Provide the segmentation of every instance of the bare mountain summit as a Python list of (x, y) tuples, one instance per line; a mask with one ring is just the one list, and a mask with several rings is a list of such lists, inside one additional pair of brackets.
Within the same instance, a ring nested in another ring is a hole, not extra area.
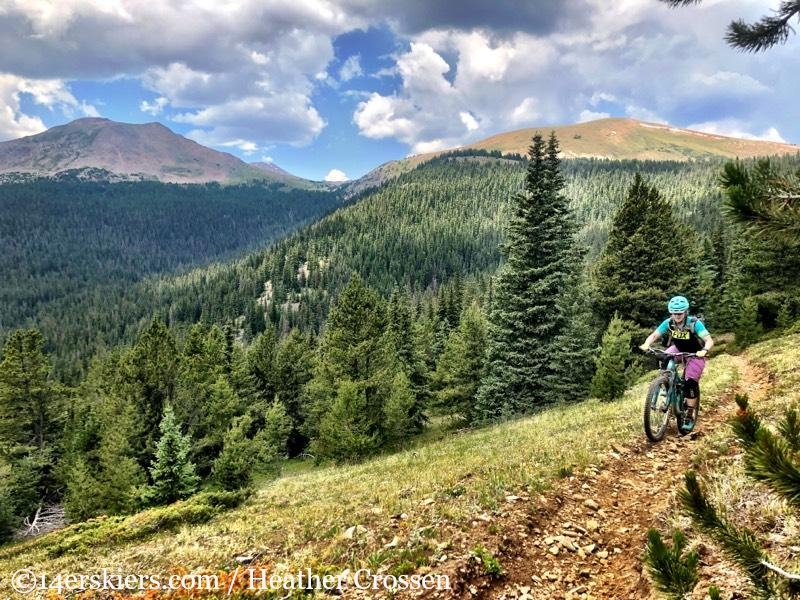
[(82, 118), (50, 129), (40, 134), (0, 143), (0, 173), (23, 173), (44, 176), (52, 176), (64, 171), (76, 169), (102, 169), (122, 178), (155, 180), (178, 183), (201, 183), (214, 181), (228, 183), (252, 180), (278, 180), (268, 173), (244, 162), (230, 154), (210, 149), (175, 133), (159, 123), (137, 124), (125, 124), (101, 118)]
[(782, 154), (792, 154), (800, 152), (800, 146), (777, 142), (743, 139), (707, 133), (661, 124), (649, 123), (627, 118), (609, 118), (571, 125), (523, 129), (497, 135), (464, 147), (526, 155), (533, 136), (537, 131), (546, 137), (554, 130), (560, 144), (563, 158), (603, 158), (615, 160), (633, 159), (646, 160), (676, 160), (681, 161), (712, 158), (743, 158)]

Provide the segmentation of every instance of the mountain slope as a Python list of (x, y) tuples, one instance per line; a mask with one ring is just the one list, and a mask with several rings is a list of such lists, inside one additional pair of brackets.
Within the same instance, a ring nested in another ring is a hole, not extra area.
[(332, 187), (323, 183), (307, 180), (292, 174), (271, 162), (253, 162), (248, 165), (254, 168), (265, 174), (272, 180), (283, 183), (290, 186), (305, 189), (326, 189)]
[[(0, 550), (0, 566), (8, 574), (25, 567), (40, 573), (91, 573), (98, 564), (110, 564), (127, 574), (142, 571), (162, 575), (173, 572), (220, 573), (217, 589), (228, 590), (235, 572), (246, 587), (248, 568), (286, 574), (310, 568), (313, 572), (339, 574), (350, 568), (349, 584), (342, 585), (343, 597), (360, 597), (352, 582), (353, 572), (364, 567), (376, 574), (430, 573), (447, 575), (452, 589), (438, 597), (462, 597), (471, 585), (480, 597), (499, 597), (507, 585), (506, 598), (523, 598), (522, 586), (536, 589), (528, 598), (575, 597), (566, 594), (580, 585), (599, 583), (602, 590), (627, 593), (595, 593), (596, 598), (629, 597), (629, 575), (640, 558), (646, 529), (664, 521), (673, 490), (680, 484), (682, 471), (696, 455), (711, 457), (712, 443), (704, 443), (723, 427), (729, 392), (738, 379), (741, 388), (757, 384), (739, 369), (742, 362), (724, 355), (713, 358), (704, 388), (709, 409), (699, 421), (706, 435), (678, 440), (673, 435), (661, 445), (648, 447), (641, 432), (641, 400), (647, 387), (646, 378), (614, 404), (595, 401), (557, 407), (527, 418), (442, 439), (357, 465), (312, 469), (262, 486), (248, 502), (203, 524), (186, 524), (178, 531), (147, 532), (142, 524), (157, 522), (157, 509), (126, 519), (125, 531), (134, 534), (122, 539), (100, 533), (117, 522), (105, 518)], [(499, 581), (490, 576), (492, 560), (507, 574)], [(565, 547), (571, 538), (585, 548), (583, 556)], [(534, 569), (524, 561), (531, 556), (541, 560)], [(778, 349), (788, 355), (794, 346), (785, 342)], [(647, 581), (636, 596), (647, 597)], [(0, 580), (0, 590), (10, 593), (7, 582)], [(415, 597), (407, 590), (398, 597)], [(176, 514), (183, 505), (169, 507)]]
[(532, 137), (538, 131), (545, 135), (554, 130), (559, 140), (564, 158), (592, 158), (655, 160), (689, 160), (715, 157), (730, 158), (741, 158), (779, 154), (792, 154), (800, 152), (800, 146), (773, 142), (741, 139), (623, 118), (610, 118), (572, 125), (524, 129), (497, 135), (466, 147), (487, 150), (498, 150), (505, 154), (512, 153), (526, 154)]
[(282, 180), (267, 172), (247, 164), (232, 155), (210, 149), (175, 133), (159, 123), (127, 124), (100, 118), (86, 118), (73, 121), (65, 125), (54, 127), (40, 134), (0, 143), (0, 173), (31, 173), (49, 177), (65, 170), (82, 169), (102, 169), (129, 179), (156, 179), (163, 182), (182, 183), (202, 183), (214, 181), (225, 183), (253, 180)]
[[(554, 131), (561, 145), (562, 157), (566, 159), (589, 158), (624, 160), (686, 161), (719, 158), (727, 159), (800, 153), (800, 146), (766, 141), (748, 140), (705, 133), (661, 124), (648, 123), (626, 118), (609, 118), (579, 124), (558, 126), (544, 126), (517, 130), (496, 135), (462, 147), (457, 150), (470, 149), (526, 156), (533, 136), (538, 132), (545, 136)], [(385, 163), (352, 184), (353, 190), (374, 186), (452, 150), (446, 150), (412, 156), (402, 160)]]

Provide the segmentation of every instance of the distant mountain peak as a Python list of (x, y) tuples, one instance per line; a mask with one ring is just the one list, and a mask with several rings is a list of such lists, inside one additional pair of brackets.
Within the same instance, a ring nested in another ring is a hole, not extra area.
[(615, 160), (633, 159), (646, 160), (676, 160), (680, 161), (713, 158), (740, 158), (800, 152), (800, 146), (778, 142), (744, 139), (686, 129), (663, 123), (651, 123), (623, 117), (612, 117), (570, 125), (546, 126), (522, 129), (496, 135), (463, 147), (487, 150), (498, 150), (504, 153), (526, 154), (532, 138), (537, 131), (547, 137), (554, 130), (559, 141), (564, 158), (605, 158)]
[(176, 183), (234, 182), (263, 180), (278, 181), (294, 186), (311, 183), (285, 173), (278, 177), (264, 170), (251, 166), (230, 154), (213, 150), (173, 132), (161, 123), (130, 124), (99, 117), (85, 117), (49, 129), (42, 133), (15, 140), (0, 143), (0, 174), (14, 173), (51, 177), (63, 172), (84, 169), (110, 172), (117, 178), (138, 180), (147, 179)]

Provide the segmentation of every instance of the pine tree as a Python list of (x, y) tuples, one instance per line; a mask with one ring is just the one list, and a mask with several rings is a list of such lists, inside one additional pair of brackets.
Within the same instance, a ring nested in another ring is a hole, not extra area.
[(433, 386), (435, 390), (435, 406), (446, 414), (457, 415), (467, 423), (472, 423), (475, 419), (475, 406), (477, 394), (485, 371), (485, 355), (487, 332), (487, 325), (485, 317), (476, 303), (467, 307), (462, 314), (458, 328), (449, 335), (433, 376)]
[(163, 408), (166, 403), (173, 403), (175, 399), (176, 380), (178, 376), (178, 352), (174, 341), (165, 324), (158, 320), (154, 320), (125, 358), (121, 366), (121, 378), (119, 392), (134, 406), (138, 432), (134, 439), (134, 450), (140, 466), (145, 469), (149, 466), (154, 454), (159, 434), (159, 425), (163, 417)]
[(627, 386), (626, 375), (626, 366), (630, 358), (631, 338), (630, 332), (626, 330), (623, 321), (615, 314), (603, 336), (600, 353), (597, 359), (595, 374), (591, 382), (591, 395), (600, 399), (608, 401), (613, 400), (622, 396)]
[(271, 402), (275, 396), (276, 386), (275, 365), (278, 343), (276, 332), (273, 328), (269, 328), (257, 336), (247, 352), (247, 360), (250, 371), (255, 378), (256, 388), (260, 397), (267, 402)]
[(776, 320), (776, 328), (781, 331), (789, 330), (793, 322), (793, 318), (791, 304), (788, 298), (783, 301), (780, 307)]
[(11, 539), (15, 527), (19, 521), (14, 515), (10, 496), (11, 492), (5, 483), (8, 477), (8, 473), (4, 471), (3, 463), (0, 463), (0, 545)]
[(415, 395), (408, 377), (401, 369), (395, 374), (389, 395), (384, 405), (384, 419), (382, 425), (386, 442), (390, 444), (398, 444), (408, 438), (416, 429), (412, 413), (416, 402)]
[[(787, 579), (787, 571), (776, 566), (776, 560), (770, 557), (755, 533), (728, 518), (725, 510), (719, 511), (709, 500), (695, 473), (691, 471), (685, 474), (685, 489), (680, 491), (679, 498), (684, 508), (701, 530), (708, 534), (722, 549), (747, 575), (758, 597), (772, 598), (796, 597), (798, 590), (796, 576)], [(795, 510), (800, 508), (800, 467), (796, 453), (792, 446), (797, 443), (797, 426), (794, 417), (787, 414), (779, 427), (780, 437), (774, 434), (748, 407), (748, 398), (744, 395), (737, 395), (736, 400), (739, 410), (733, 423), (734, 434), (741, 440), (744, 451), (745, 472), (751, 478), (764, 484), (781, 497)]]
[(58, 396), (49, 380), (50, 364), (44, 352), (44, 339), (37, 329), (14, 331), (6, 342), (3, 352), (3, 360), (0, 364), (0, 459), (6, 458), (11, 468), (9, 483), (10, 497), (14, 514), (20, 517), (32, 514), (39, 505), (56, 498), (56, 483), (53, 475), (59, 431), (57, 425), (61, 417)]
[(637, 173), (625, 199), (614, 217), (606, 246), (594, 267), (592, 275), (592, 293), (595, 309), (604, 323), (608, 323), (616, 312), (645, 329), (650, 330), (663, 319), (664, 305), (669, 297), (680, 294), (691, 298), (698, 284), (699, 247), (694, 233), (674, 219), (670, 204)]
[(171, 407), (168, 403), (164, 408), (164, 415), (159, 427), (161, 437), (157, 444), (154, 463), (150, 470), (152, 485), (145, 491), (143, 499), (146, 504), (153, 505), (169, 504), (178, 500), (187, 498), (196, 491), (199, 480), (194, 465), (189, 459), (191, 443), (189, 438), (181, 434), (179, 425)]
[[(800, 14), (800, 0), (782, 0), (778, 10), (774, 11), (773, 15), (765, 16), (755, 23), (749, 24), (740, 19), (734, 21), (730, 23), (725, 39), (728, 44), (743, 51), (760, 52), (787, 41), (793, 29), (789, 23), (792, 17)], [(703, 0), (660, 0), (674, 7), (696, 4)]]
[(497, 277), (488, 328), (487, 375), (478, 393), (477, 413), (480, 420), (491, 420), (507, 415), (526, 413), (542, 405), (559, 400), (556, 391), (541, 384), (554, 378), (553, 356), (556, 338), (564, 331), (563, 294), (569, 293), (566, 285), (572, 281), (576, 266), (574, 243), (575, 226), (563, 193), (564, 182), (558, 157), (558, 142), (553, 134), (547, 145), (537, 133), (530, 149), (524, 192), (514, 196), (507, 241), (503, 248), (507, 260)]
[(71, 405), (63, 442), (64, 454), (58, 466), (59, 480), (65, 488), (65, 507), (69, 518), (86, 518), (102, 514), (123, 514), (137, 509), (141, 493), (140, 487), (146, 482), (146, 474), (136, 460), (132, 439), (137, 433), (135, 409), (132, 402), (117, 392), (120, 360), (119, 351), (94, 361), (85, 380), (81, 384)]
[(775, 326), (781, 305), (786, 300), (792, 300), (800, 295), (800, 217), (792, 198), (798, 195), (796, 179), (794, 192), (784, 188), (782, 176), (769, 161), (759, 161), (754, 168), (749, 169), (740, 164), (727, 164), (723, 175), (728, 215), (735, 222), (730, 232), (733, 236), (723, 299), (724, 306), (729, 309), (728, 319), (736, 321), (743, 298), (752, 296), (758, 307), (760, 325), (767, 329)]
[[(310, 408), (305, 423), (309, 438), (322, 436), (323, 423), (328, 424), (325, 436), (330, 437), (336, 429), (330, 421), (335, 413), (346, 419), (343, 427), (352, 429), (354, 437), (360, 439), (363, 434), (371, 441), (363, 447), (380, 445), (384, 403), (391, 387), (394, 362), (383, 334), (386, 328), (386, 311), (383, 303), (376, 293), (366, 285), (360, 277), (353, 275), (330, 315), (320, 346), (320, 353), (314, 376), (305, 389)], [(357, 418), (349, 411), (357, 405), (364, 413)], [(348, 390), (344, 396), (339, 393), (339, 386), (347, 382)], [(349, 451), (342, 454), (337, 451), (333, 453), (340, 458), (346, 454), (348, 459), (354, 458)], [(354, 448), (362, 445), (354, 441), (349, 447)], [(330, 446), (326, 440), (320, 447), (326, 448)], [(326, 454), (324, 448), (316, 453)]]
[(686, 539), (683, 533), (677, 530), (673, 533), (673, 543), (671, 547), (666, 545), (657, 530), (650, 529), (647, 535), (648, 539), (645, 557), (645, 562), (658, 590), (667, 597), (676, 600), (681, 600), (692, 592), (698, 581), (698, 573), (699, 555), (696, 550), (685, 553)]
[(278, 458), (286, 455), (287, 445), (292, 429), (293, 423), (283, 403), (276, 399), (267, 408), (264, 415), (264, 425), (257, 435), (257, 440), (260, 445), (259, 454), (259, 459), (262, 464), (268, 465), (275, 462)]
[(580, 401), (585, 399), (595, 371), (595, 363), (597, 347), (597, 340), (600, 334), (598, 322), (590, 307), (589, 294), (586, 284), (581, 281), (569, 287), (575, 291), (570, 297), (564, 297), (565, 306), (563, 310), (567, 324), (562, 333), (556, 336), (554, 356), (555, 362), (555, 372), (548, 384), (559, 398), (565, 401)]
[(101, 485), (90, 469), (83, 457), (75, 457), (66, 474), (68, 485), (63, 503), (66, 514), (71, 520), (82, 521), (101, 513), (105, 509)]
[(57, 413), (56, 397), (49, 381), (50, 365), (44, 351), (44, 339), (37, 329), (16, 330), (6, 342), (3, 352), (3, 360), (0, 364), (0, 445), (33, 449), (42, 451), (52, 442), (54, 419)]
[(291, 421), (291, 428), (287, 442), (287, 450), (290, 457), (298, 456), (306, 447), (308, 443), (308, 437), (303, 433), (307, 409), (303, 402), (303, 388), (312, 379), (315, 366), (315, 358), (312, 341), (309, 336), (301, 333), (298, 329), (294, 329), (279, 343), (275, 358), (276, 395), (285, 408), (287, 415)]
[(235, 419), (224, 436), (223, 449), (213, 463), (212, 480), (224, 490), (236, 490), (251, 486), (253, 479), (253, 469), (256, 464), (258, 453), (257, 443), (247, 437), (247, 433), (252, 423), (252, 418), (248, 416), (243, 416)]
[(397, 361), (397, 368), (403, 371), (411, 386), (414, 402), (409, 408), (409, 413), (414, 431), (420, 431), (426, 420), (425, 412), (430, 396), (428, 375), (423, 355), (419, 348), (419, 344), (414, 332), (410, 299), (407, 294), (395, 288), (389, 302), (387, 312), (387, 328), (385, 334), (387, 345)]
[(367, 399), (362, 385), (348, 380), (339, 381), (335, 397), (329, 409), (322, 417), (316, 437), (312, 440), (310, 448), (317, 460), (331, 460), (339, 462), (358, 460), (375, 452), (379, 446), (380, 440), (373, 424), (368, 417)]
[(738, 347), (743, 348), (753, 343), (759, 339), (763, 333), (763, 329), (759, 323), (758, 306), (754, 298), (748, 297), (743, 300), (736, 320), (734, 324), (734, 329), (736, 344)]

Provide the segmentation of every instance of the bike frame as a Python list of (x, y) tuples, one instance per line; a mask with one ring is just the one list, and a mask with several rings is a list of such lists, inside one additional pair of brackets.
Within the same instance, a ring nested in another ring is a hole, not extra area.
[(675, 414), (683, 417), (686, 411), (683, 409), (683, 405), (685, 386), (685, 380), (684, 376), (686, 365), (686, 358), (694, 356), (694, 353), (668, 353), (664, 352), (660, 355), (669, 355), (673, 357), (669, 359), (666, 368), (661, 368), (661, 373), (666, 373), (669, 377), (668, 399), (673, 408)]
[[(687, 410), (685, 408), (685, 370), (688, 357), (696, 357), (695, 353), (680, 352), (672, 353), (664, 350), (652, 348), (648, 351), (659, 359), (659, 375), (654, 379), (648, 392), (644, 413), (645, 425), (645, 432), (651, 441), (656, 442), (662, 439), (667, 430), (672, 416), (677, 418), (679, 434), (684, 435), (693, 429), (694, 424), (687, 428), (684, 427)], [(664, 404), (657, 405), (659, 381), (664, 391)], [(655, 425), (652, 419), (652, 415), (663, 414), (663, 419), (656, 419)]]

